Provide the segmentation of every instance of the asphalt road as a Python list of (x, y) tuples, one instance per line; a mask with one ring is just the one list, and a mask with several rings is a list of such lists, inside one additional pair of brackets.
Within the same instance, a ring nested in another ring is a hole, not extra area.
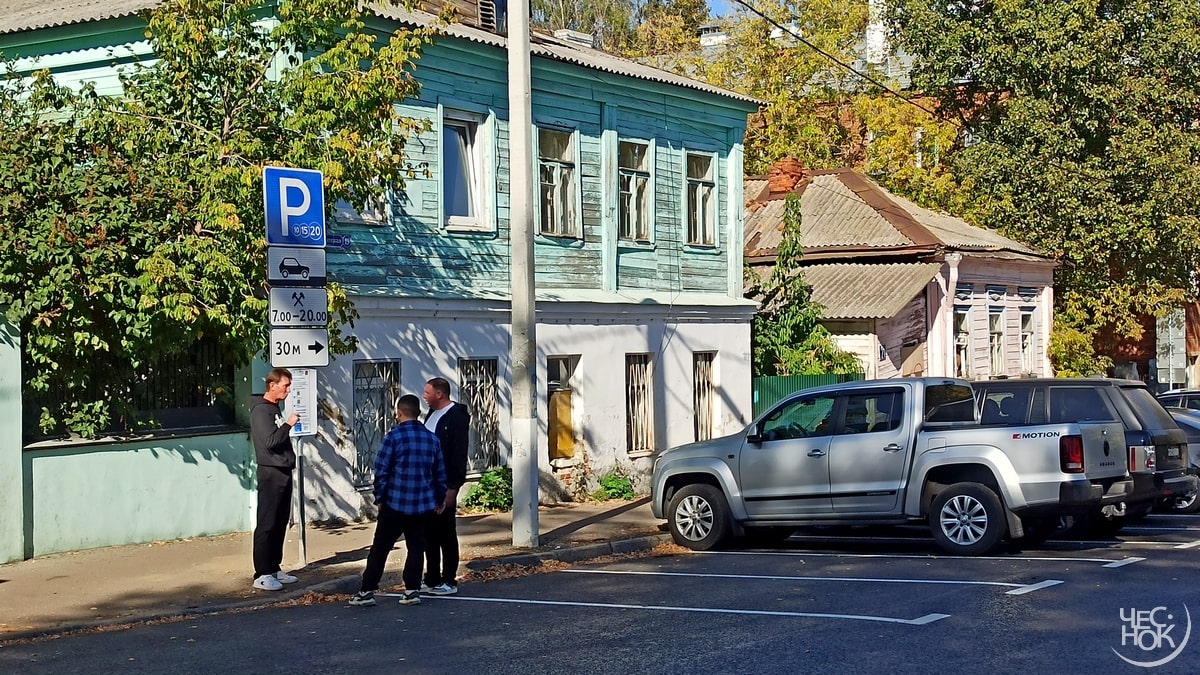
[[(978, 558), (943, 557), (919, 528), (873, 529), (834, 533), (805, 529), (777, 547), (578, 565), (550, 574), (463, 586), (460, 596), (428, 599), (420, 606), (404, 607), (385, 597), (372, 609), (328, 603), (199, 618), (108, 633), (74, 636), (0, 649), (0, 672), (109, 673), (323, 672), (514, 673), (938, 673), (1200, 673), (1200, 516), (1153, 516), (1115, 537), (1096, 541), (1052, 541), (1039, 548)], [(1165, 661), (1151, 668), (1128, 665), (1121, 657), (1144, 664)]]

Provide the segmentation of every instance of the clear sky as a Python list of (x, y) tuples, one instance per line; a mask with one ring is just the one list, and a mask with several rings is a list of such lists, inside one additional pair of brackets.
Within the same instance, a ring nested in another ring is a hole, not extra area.
[(732, 3), (727, 0), (708, 0), (708, 6), (713, 17), (718, 17), (729, 13), (732, 11), (731, 7)]

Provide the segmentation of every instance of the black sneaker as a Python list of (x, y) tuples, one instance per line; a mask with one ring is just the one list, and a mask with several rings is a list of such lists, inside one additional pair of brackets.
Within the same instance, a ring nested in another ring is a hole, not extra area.
[(420, 592), (418, 591), (409, 591), (402, 594), (399, 600), (399, 604), (404, 605), (416, 605), (421, 603)]
[(348, 604), (351, 606), (372, 606), (376, 605), (373, 591), (361, 591), (350, 597)]

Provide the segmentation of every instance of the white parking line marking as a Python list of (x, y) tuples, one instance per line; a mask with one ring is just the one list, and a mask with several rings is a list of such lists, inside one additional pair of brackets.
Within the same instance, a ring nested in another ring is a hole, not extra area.
[(1181, 544), (1174, 547), (1177, 549), (1188, 549), (1200, 546), (1200, 541), (1194, 541), (1186, 544)]
[(932, 613), (913, 619), (904, 619), (891, 617), (864, 615), (758, 610), (745, 610), (712, 608), (584, 602), (474, 597), (456, 595), (452, 596), (434, 596), (439, 601), (469, 601), (520, 604), (622, 609), (629, 609), (724, 614), (805, 618), (856, 620), (911, 625), (926, 625), (951, 616), (947, 614)]
[(1200, 527), (1171, 527), (1165, 526), (1161, 527), (1145, 526), (1126, 526), (1121, 529), (1121, 532), (1164, 532), (1187, 531), (1200, 531)]
[(1059, 580), (1045, 580), (1035, 584), (1026, 585), (1006, 592), (1009, 595), (1022, 595), (1042, 589), (1065, 583)]
[(1063, 582), (1052, 580), (1041, 582), (1032, 586), (1015, 583), (987, 581), (906, 579), (890, 578), (829, 577), (781, 575), (714, 574), (708, 573), (690, 573), (622, 570), (572, 569), (560, 570), (569, 573), (609, 574), (706, 578), (773, 580), (794, 581), (821, 581), (913, 584), (968, 585), (997, 586), (1015, 588), (1009, 594), (1023, 594)]
[[(1124, 559), (1117, 561), (1101, 558), (1061, 557), (1001, 556), (969, 556), (971, 557), (908, 554), (862, 554), (840, 553), (762, 551), (693, 551), (692, 554), (715, 555), (756, 555), (810, 557), (881, 558), (889, 558), (959, 560), (1006, 560), (1068, 562), (1087, 562), (1108, 563), (1128, 561), (1123, 564), (1144, 560), (1144, 558)], [(1111, 545), (1110, 542), (1090, 542), (1094, 544), (1101, 543)]]
[(1146, 560), (1142, 557), (1129, 557), (1122, 560), (1109, 563), (1101, 566), (1107, 568), (1116, 568)]

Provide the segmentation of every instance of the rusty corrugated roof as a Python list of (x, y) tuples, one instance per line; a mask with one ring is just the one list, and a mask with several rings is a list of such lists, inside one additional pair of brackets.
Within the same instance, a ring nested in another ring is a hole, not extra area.
[[(1034, 249), (986, 229), (973, 226), (960, 218), (926, 209), (904, 198), (894, 195), (858, 172), (847, 168), (810, 172), (811, 181), (800, 186), (797, 191), (801, 198), (801, 244), (806, 251), (819, 250), (825, 253), (845, 250), (848, 255), (863, 251), (878, 253), (893, 249), (934, 251), (938, 250), (989, 251), (1040, 257), (1047, 257)], [(748, 259), (770, 257), (776, 253), (782, 236), (782, 223), (786, 194), (768, 193), (767, 181), (761, 177), (752, 177), (745, 181), (745, 193), (749, 199), (745, 215), (745, 253)]]
[(886, 318), (894, 316), (931, 281), (941, 268), (940, 263), (904, 263), (888, 264), (838, 263), (807, 266), (802, 268), (803, 280), (812, 287), (812, 301), (821, 304), (825, 309), (823, 316), (827, 319), (855, 319)]

